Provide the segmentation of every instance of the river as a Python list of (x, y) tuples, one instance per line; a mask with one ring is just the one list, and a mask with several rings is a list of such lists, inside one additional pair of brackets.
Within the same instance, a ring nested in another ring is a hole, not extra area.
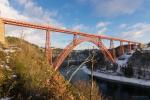
[[(117, 83), (105, 80), (98, 78), (95, 77), (94, 79), (99, 87), (99, 89), (102, 93), (107, 99), (108, 100), (150, 100), (150, 88), (135, 86), (131, 85), (127, 85), (119, 83)], [(82, 68), (72, 77), (71, 83), (73, 83), (79, 80), (83, 80), (88, 81), (92, 78), (89, 75), (84, 72)], [(69, 79), (70, 75), (78, 68), (74, 66), (73, 67), (66, 69), (62, 67), (60, 70), (60, 71), (65, 78), (68, 79)]]

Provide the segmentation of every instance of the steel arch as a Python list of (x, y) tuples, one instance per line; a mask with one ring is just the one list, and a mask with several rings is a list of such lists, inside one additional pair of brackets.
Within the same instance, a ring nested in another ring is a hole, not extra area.
[(102, 50), (102, 52), (110, 61), (115, 62), (115, 61), (111, 54), (108, 50), (103, 44), (102, 42), (98, 41), (96, 40), (98, 39), (92, 38), (80, 38), (76, 39), (69, 44), (69, 45), (64, 48), (66, 49), (63, 49), (63, 50), (58, 56), (54, 62), (53, 65), (56, 71), (58, 69), (65, 59), (71, 52), (76, 46), (84, 42), (90, 42), (94, 44), (101, 50)]

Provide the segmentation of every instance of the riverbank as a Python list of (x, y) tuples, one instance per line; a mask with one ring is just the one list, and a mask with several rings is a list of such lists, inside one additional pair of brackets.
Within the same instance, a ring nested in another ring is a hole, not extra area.
[[(116, 82), (129, 85), (135, 85), (143, 87), (150, 88), (150, 81), (148, 80), (139, 79), (135, 78), (128, 78), (124, 76), (119, 76), (109, 73), (103, 73), (105, 72), (101, 73), (103, 72), (93, 71), (93, 76), (98, 78), (113, 82)], [(91, 71), (85, 66), (83, 67), (83, 71), (89, 75), (91, 75)]]

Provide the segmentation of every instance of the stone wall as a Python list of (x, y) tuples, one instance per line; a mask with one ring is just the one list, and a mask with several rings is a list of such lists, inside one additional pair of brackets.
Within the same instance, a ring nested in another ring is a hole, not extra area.
[(0, 44), (4, 45), (5, 43), (5, 35), (4, 28), (4, 24), (0, 18)]

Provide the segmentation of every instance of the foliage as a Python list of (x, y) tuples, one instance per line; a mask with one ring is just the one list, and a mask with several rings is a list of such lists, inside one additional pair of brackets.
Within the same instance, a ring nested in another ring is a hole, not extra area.
[[(7, 76), (8, 76), (2, 83), (1, 87), (0, 87), (3, 91), (3, 95), (1, 96), (10, 96), (14, 98), (16, 100), (16, 99), (27, 100), (25, 99), (32, 100), (46, 100), (50, 99), (55, 100), (84, 100), (84, 96), (78, 94), (79, 91), (69, 84), (63, 77), (59, 72), (54, 71), (53, 67), (49, 65), (46, 61), (44, 54), (44, 52), (42, 52), (40, 48), (23, 40), (21, 40), (17, 38), (8, 37), (7, 40), (9, 44), (9, 45), (14, 46), (21, 48), (21, 51), (16, 52), (18, 53), (13, 54), (11, 58), (11, 63), (8, 65), (10, 65), (12, 69), (12, 73), (11, 71), (9, 75), (7, 71), (4, 75)], [(15, 78), (11, 78), (11, 76), (14, 74), (18, 76)]]
[(126, 66), (128, 67), (123, 67), (122, 70), (125, 76), (128, 77), (132, 77), (133, 75), (133, 69), (131, 65)]
[(97, 86), (95, 82), (93, 82), (94, 86), (93, 84), (93, 88), (91, 88), (91, 83), (90, 82), (82, 81), (78, 81), (75, 83), (75, 87), (79, 89), (80, 93), (81, 93), (85, 96), (86, 100), (103, 100), (102, 94), (101, 96)]

